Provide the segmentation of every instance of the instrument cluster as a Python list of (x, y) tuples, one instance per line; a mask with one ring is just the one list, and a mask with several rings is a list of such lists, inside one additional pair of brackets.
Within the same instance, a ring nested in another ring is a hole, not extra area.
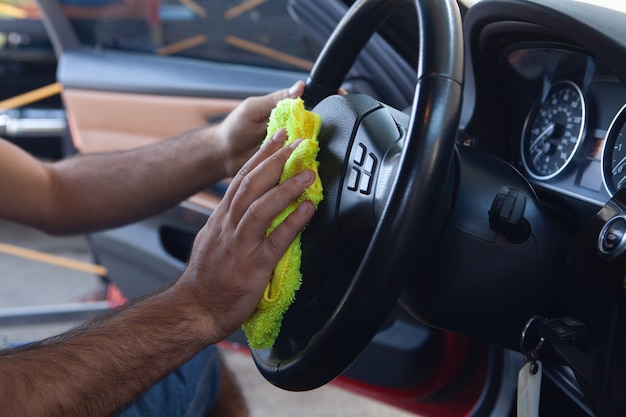
[(584, 138), (586, 123), (586, 108), (584, 95), (576, 84), (567, 80), (556, 82), (544, 97), (538, 99), (528, 116), (522, 132), (521, 143), (521, 152), (523, 164), (529, 174), (539, 180), (547, 180), (557, 175), (567, 168), (580, 147)]
[(626, 187), (626, 106), (623, 106), (613, 120), (608, 130), (606, 137), (602, 161), (603, 176), (604, 182), (608, 192), (613, 195), (620, 189)]
[(598, 205), (603, 205), (617, 190), (626, 187), (626, 90), (620, 82), (605, 71), (594, 58), (578, 51), (543, 48), (529, 48), (511, 52), (507, 57), (510, 73), (508, 94), (514, 110), (511, 122), (514, 127), (519, 145), (514, 151), (514, 161), (527, 176), (530, 182), (538, 186)]

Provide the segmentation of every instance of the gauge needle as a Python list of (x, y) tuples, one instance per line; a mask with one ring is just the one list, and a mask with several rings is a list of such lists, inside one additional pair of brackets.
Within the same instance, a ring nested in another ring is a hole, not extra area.
[(554, 132), (555, 127), (555, 123), (551, 122), (538, 136), (531, 144), (530, 147), (531, 150), (537, 146), (539, 142), (540, 142), (546, 137), (550, 135)]
[(615, 166), (612, 170), (612, 174), (614, 175), (621, 171), (621, 169), (626, 162), (626, 155), (625, 157), (621, 159), (619, 163), (615, 165)]

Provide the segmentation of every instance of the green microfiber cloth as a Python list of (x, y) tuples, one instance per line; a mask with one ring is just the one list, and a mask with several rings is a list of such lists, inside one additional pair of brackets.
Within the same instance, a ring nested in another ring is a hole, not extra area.
[[(314, 183), (307, 188), (301, 196), (274, 219), (266, 233), (268, 236), (291, 213), (304, 201), (310, 200), (316, 208), (323, 198), (321, 182), (319, 178), (317, 156), (320, 147), (317, 138), (321, 124), (321, 116), (305, 109), (301, 98), (281, 100), (272, 111), (269, 119), (265, 143), (278, 129), (285, 128), (287, 136), (284, 146), (300, 138), (304, 139), (293, 152), (286, 162), (280, 179), (281, 183), (307, 168), (314, 170), (316, 177)], [(272, 347), (279, 333), (283, 316), (295, 298), (295, 294), (300, 287), (302, 280), (300, 269), (301, 261), (301, 231), (275, 267), (272, 277), (254, 314), (243, 326), (249, 345), (252, 349), (263, 349)]]

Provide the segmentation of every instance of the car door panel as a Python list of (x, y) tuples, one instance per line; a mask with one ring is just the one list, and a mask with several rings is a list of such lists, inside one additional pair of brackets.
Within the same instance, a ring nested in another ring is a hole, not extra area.
[(68, 114), (75, 146), (82, 152), (96, 152), (127, 149), (152, 143), (175, 135), (186, 130), (204, 125), (208, 122), (222, 118), (236, 106), (239, 100), (153, 95), (154, 96), (130, 93), (122, 93), (66, 88), (63, 93), (63, 101)]
[[(57, 78), (63, 85), (62, 95), (73, 139), (80, 152), (95, 152), (119, 150), (146, 145), (207, 124), (219, 122), (245, 97), (263, 94), (289, 86), (298, 80), (306, 78), (307, 73), (199, 60), (172, 56), (163, 56), (112, 50), (102, 51), (81, 47), (64, 50), (59, 59)], [(167, 283), (183, 269), (186, 258), (172, 241), (176, 241), (179, 246), (187, 248), (204, 221), (195, 222), (193, 228), (177, 218), (194, 217), (198, 212), (206, 221), (227, 185), (221, 183), (212, 189), (191, 197), (186, 204), (147, 221), (91, 235), (92, 248), (98, 260), (107, 266), (110, 278), (120, 286), (127, 297), (133, 297), (155, 289)], [(146, 265), (157, 265), (153, 268), (141, 268)], [(167, 229), (171, 233), (159, 233)]]
[(173, 57), (163, 57), (115, 52), (99, 53), (79, 50), (65, 53), (60, 60), (57, 75), (64, 88), (63, 98), (76, 146), (83, 152), (122, 149), (145, 144), (172, 136), (187, 130), (220, 120), (242, 99), (249, 96), (263, 94), (288, 86), (299, 79), (305, 79), (304, 73), (271, 70), (198, 61)]

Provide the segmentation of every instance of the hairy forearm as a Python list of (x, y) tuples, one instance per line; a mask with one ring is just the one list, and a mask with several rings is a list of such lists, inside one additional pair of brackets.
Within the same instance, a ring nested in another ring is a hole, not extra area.
[(132, 302), (109, 315), (60, 336), (20, 348), (6, 351), (0, 355), (0, 416), (107, 416), (122, 408), (161, 378), (181, 365), (203, 347), (211, 343), (204, 317), (175, 301), (170, 289), (149, 298), (149, 302), (144, 301)]
[(210, 128), (186, 133), (154, 145), (123, 152), (82, 155), (59, 162), (50, 165), (50, 198), (53, 202), (46, 216), (34, 220), (41, 223), (32, 225), (54, 234), (82, 233), (122, 225), (161, 212), (224, 177), (225, 175), (221, 156), (218, 152), (216, 130)]

